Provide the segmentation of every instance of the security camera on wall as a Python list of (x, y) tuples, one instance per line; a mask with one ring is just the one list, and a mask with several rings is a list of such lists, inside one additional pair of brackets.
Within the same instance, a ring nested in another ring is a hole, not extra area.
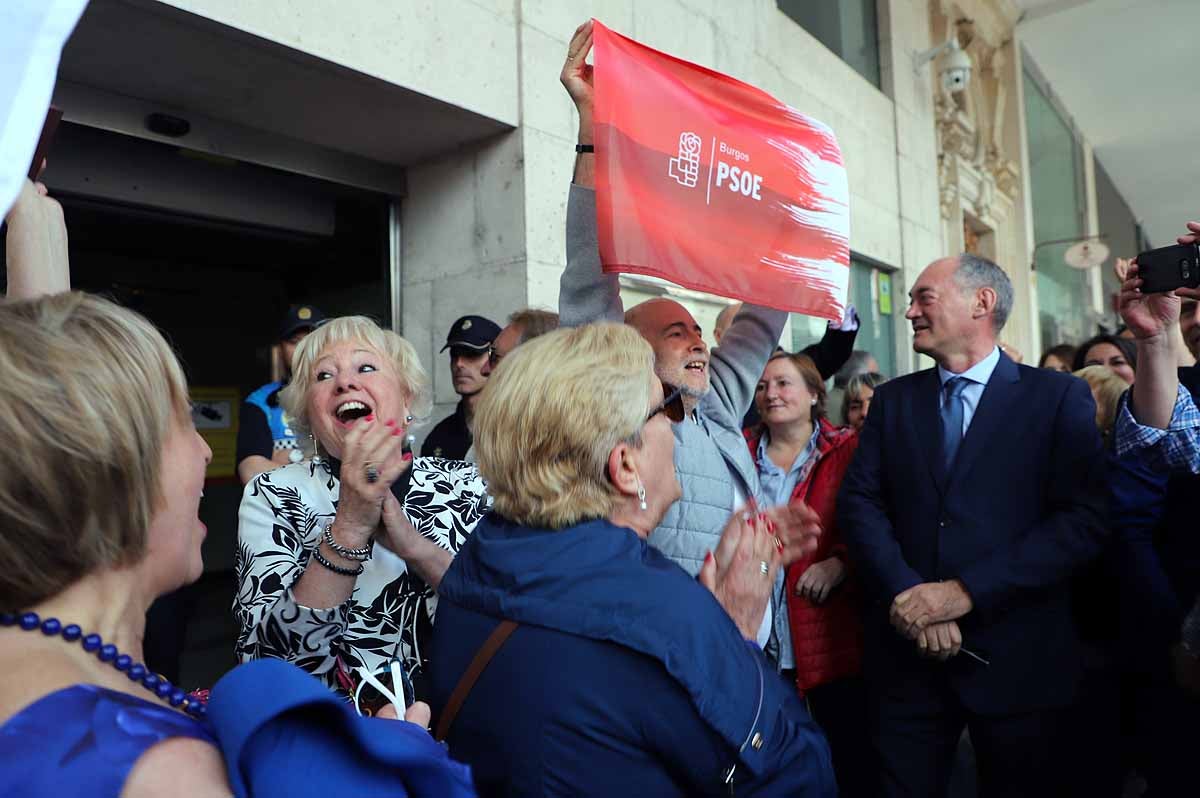
[(919, 72), (921, 68), (939, 55), (944, 54), (940, 72), (942, 88), (949, 93), (955, 94), (963, 92), (969, 87), (972, 73), (972, 64), (969, 56), (961, 47), (956, 37), (953, 36), (944, 43), (914, 56), (914, 69)]
[(953, 46), (948, 49), (942, 61), (941, 78), (943, 89), (951, 93), (959, 93), (964, 91), (969, 87), (972, 70), (971, 58), (958, 45), (957, 40), (951, 39)]

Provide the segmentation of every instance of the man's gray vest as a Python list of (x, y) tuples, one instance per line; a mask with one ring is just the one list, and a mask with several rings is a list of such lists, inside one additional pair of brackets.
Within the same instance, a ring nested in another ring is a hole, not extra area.
[(758, 489), (756, 471), (743, 436), (706, 419), (702, 403), (695, 421), (687, 420), (673, 426), (676, 442), (674, 458), (677, 475), (682, 488), (682, 497), (669, 510), (647, 541), (694, 576), (699, 572), (707, 551), (715, 550), (721, 533), (733, 510), (734, 488), (730, 478), (736, 473), (744, 497), (756, 496)]

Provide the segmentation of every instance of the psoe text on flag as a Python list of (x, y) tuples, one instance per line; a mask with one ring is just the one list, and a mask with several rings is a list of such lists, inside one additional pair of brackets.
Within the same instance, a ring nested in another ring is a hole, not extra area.
[(832, 130), (751, 85), (637, 43), (595, 22), (594, 26), (596, 187), (599, 243), (604, 271), (654, 275), (685, 287), (780, 309), (840, 321), (845, 307), (849, 275), (849, 188), (840, 150)]

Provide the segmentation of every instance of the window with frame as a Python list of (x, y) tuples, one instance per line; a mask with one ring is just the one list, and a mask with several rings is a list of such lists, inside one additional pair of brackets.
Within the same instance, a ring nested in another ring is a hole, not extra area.
[(881, 87), (880, 55), (876, 0), (777, 0), (777, 8), (806, 30), (877, 88)]
[[(857, 350), (866, 350), (874, 356), (883, 374), (890, 378), (898, 376), (895, 352), (895, 323), (896, 307), (893, 300), (892, 274), (862, 259), (852, 256), (848, 296), (848, 301), (856, 307), (860, 320), (860, 328), (853, 347)], [(791, 318), (792, 340), (792, 351), (798, 352), (821, 339), (829, 326), (827, 320), (793, 313)]]
[(1071, 241), (1083, 236), (1085, 205), (1083, 186), (1081, 149), (1074, 131), (1035, 77), (1027, 69), (1023, 75), (1034, 233), (1036, 243), (1067, 240), (1063, 243), (1039, 247), (1036, 253), (1038, 313), (1043, 348), (1063, 343), (1078, 343), (1092, 334), (1090, 314), (1090, 289), (1085, 272), (1071, 268), (1062, 259)]

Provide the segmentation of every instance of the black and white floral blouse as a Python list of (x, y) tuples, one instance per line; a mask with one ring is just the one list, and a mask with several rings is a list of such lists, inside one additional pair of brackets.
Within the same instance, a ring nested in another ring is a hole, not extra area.
[[(236, 575), (238, 587), (233, 609), (241, 628), (235, 650), (241, 662), (268, 657), (290, 661), (322, 679), (332, 690), (342, 689), (337, 667), (357, 680), (357, 668), (366, 667), (373, 671), (395, 657), (402, 661), (421, 694), (423, 671), (429, 666), (427, 649), (438, 596), (419, 576), (407, 570), (405, 561), (381, 545), (375, 545), (349, 600), (336, 608), (311, 609), (297, 603), (291, 589), (309, 563), (309, 556), (326, 524), (336, 513), (340, 485), (334, 463), (309, 461), (285, 466), (259, 475), (246, 486), (240, 508)], [(421, 534), (451, 552), (457, 552), (491, 503), (483, 481), (473, 464), (438, 458), (414, 458), (401, 501), (406, 517)]]

